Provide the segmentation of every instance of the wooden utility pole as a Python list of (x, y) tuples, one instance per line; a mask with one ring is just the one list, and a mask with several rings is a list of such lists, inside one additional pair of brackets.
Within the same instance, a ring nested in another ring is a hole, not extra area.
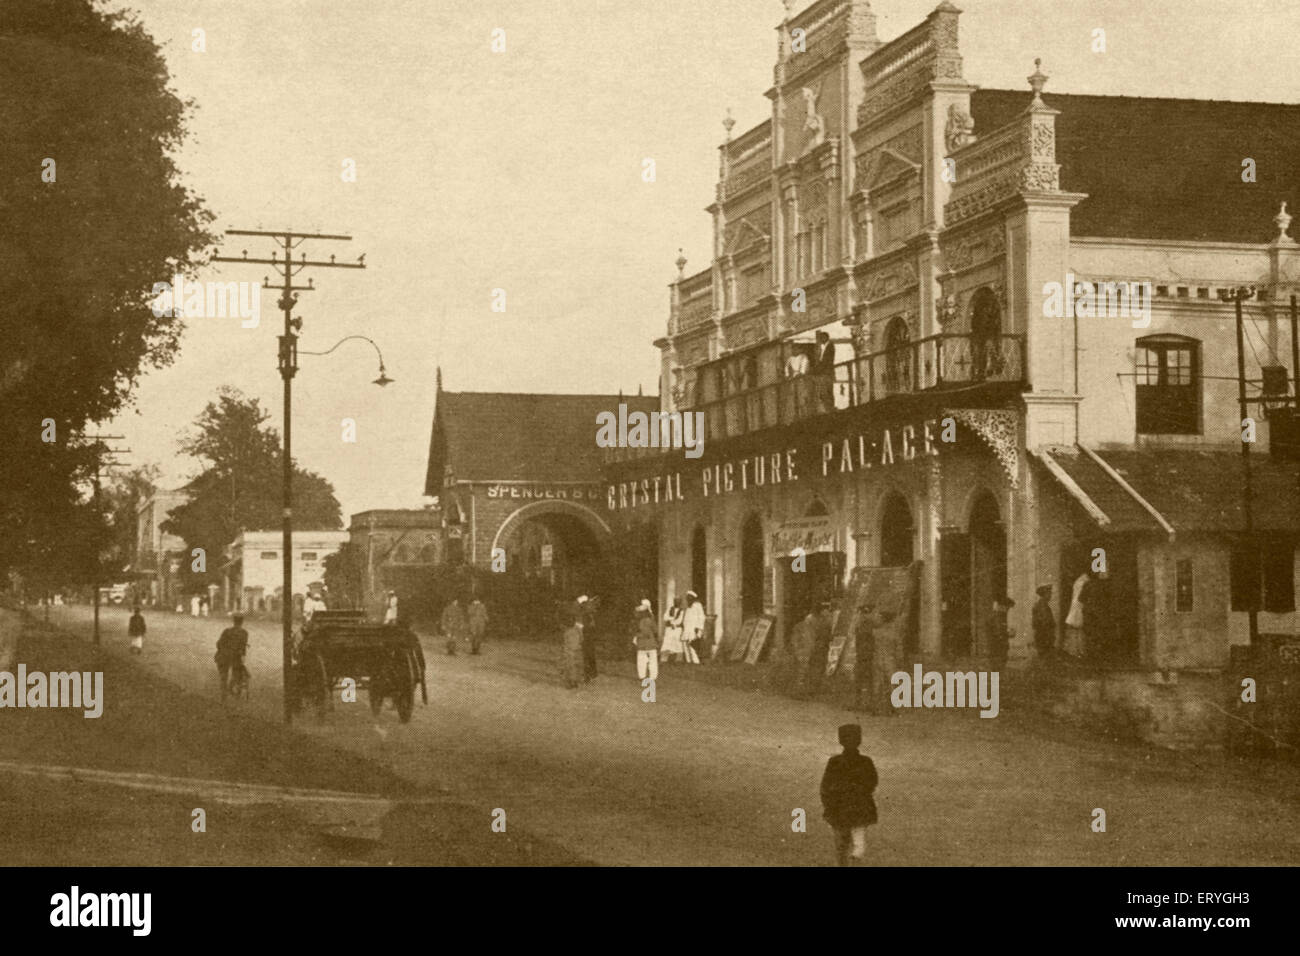
[(283, 382), (283, 462), (282, 485), (283, 514), (282, 579), (282, 651), (283, 707), (286, 724), (292, 720), (290, 679), (293, 647), (293, 604), (292, 483), (293, 467), (291, 454), (292, 422), (292, 380), (297, 370), (297, 332), (301, 330), (303, 320), (292, 318), (292, 311), (300, 292), (315, 291), (310, 278), (306, 286), (295, 286), (293, 277), (307, 268), (365, 269), (363, 253), (356, 263), (339, 263), (332, 255), (328, 261), (309, 261), (304, 252), (298, 261), (293, 260), (293, 250), (307, 240), (351, 241), (352, 237), (344, 235), (296, 233), (291, 231), (227, 230), (226, 236), (239, 235), (274, 239), (279, 245), (283, 253), (272, 252), (270, 259), (248, 258), (246, 250), (240, 258), (217, 256), (211, 261), (218, 262), (269, 265), (277, 271), (282, 282), (276, 287), (264, 279), (262, 288), (272, 290), (278, 288), (281, 293), (278, 304), (283, 314), (283, 333), (279, 338), (279, 369)]

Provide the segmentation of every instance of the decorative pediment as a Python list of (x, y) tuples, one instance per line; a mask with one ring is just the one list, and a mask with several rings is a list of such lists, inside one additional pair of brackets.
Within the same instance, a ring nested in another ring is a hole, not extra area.
[(724, 254), (733, 255), (758, 243), (767, 243), (771, 237), (747, 218), (743, 218), (735, 222), (730, 223), (724, 228), (725, 246)]
[(857, 170), (858, 180), (857, 189), (869, 191), (878, 190), (899, 180), (919, 174), (922, 166), (903, 154), (891, 148), (883, 148), (867, 154), (859, 159)]
[(873, 272), (867, 280), (862, 292), (863, 301), (871, 302), (889, 297), (917, 284), (918, 276), (914, 263), (905, 259), (893, 266)]

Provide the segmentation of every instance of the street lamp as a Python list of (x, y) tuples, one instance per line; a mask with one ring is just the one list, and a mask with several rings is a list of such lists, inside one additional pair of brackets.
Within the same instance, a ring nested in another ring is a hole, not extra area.
[(298, 350), (300, 354), (318, 356), (329, 355), (345, 342), (358, 339), (368, 342), (376, 351), (379, 362), (379, 377), (373, 380), (373, 384), (384, 387), (396, 380), (387, 376), (381, 350), (373, 340), (365, 336), (357, 334), (344, 337), (329, 349), (317, 352), (313, 351)]

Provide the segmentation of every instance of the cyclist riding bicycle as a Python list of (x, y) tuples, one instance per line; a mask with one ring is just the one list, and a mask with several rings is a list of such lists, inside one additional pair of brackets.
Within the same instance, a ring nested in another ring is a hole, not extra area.
[(218, 669), (221, 688), (221, 697), (223, 702), (232, 689), (238, 691), (247, 687), (248, 673), (243, 663), (248, 643), (248, 632), (242, 627), (243, 619), (242, 614), (235, 613), (232, 618), (234, 625), (223, 630), (218, 640), (216, 653), (214, 659)]

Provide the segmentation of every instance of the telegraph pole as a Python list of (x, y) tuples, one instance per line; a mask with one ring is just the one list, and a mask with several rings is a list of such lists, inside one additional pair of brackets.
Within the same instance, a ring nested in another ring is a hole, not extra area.
[[(283, 463), (282, 486), (283, 513), (282, 582), (282, 663), (284, 717), (287, 724), (292, 720), (290, 679), (293, 646), (292, 523), (292, 494), (291, 419), (292, 380), (297, 370), (297, 332), (301, 330), (303, 320), (292, 318), (292, 311), (300, 292), (315, 291), (311, 278), (306, 286), (295, 286), (292, 279), (306, 268), (335, 268), (364, 269), (364, 253), (355, 263), (339, 263), (332, 254), (328, 261), (308, 261), (304, 252), (298, 261), (293, 261), (293, 250), (307, 240), (351, 241), (352, 237), (344, 235), (297, 233), (290, 231), (227, 230), (225, 234), (270, 238), (279, 243), (283, 256), (273, 251), (270, 259), (249, 259), (246, 250), (240, 258), (217, 256), (211, 261), (220, 262), (271, 265), (281, 277), (279, 305), (283, 313), (283, 333), (279, 338), (279, 369), (283, 382)], [(277, 289), (264, 278), (262, 288)]]
[[(92, 499), (97, 515), (101, 496), (101, 473), (102, 459), (106, 450), (110, 457), (115, 455), (129, 453), (131, 449), (106, 449), (104, 443), (108, 441), (121, 441), (125, 436), (97, 434), (77, 437), (93, 444), (95, 453), (95, 467), (92, 479)], [(100, 597), (102, 556), (98, 549), (96, 551), (92, 586), (93, 594), (93, 642), (95, 646), (100, 646)], [(109, 465), (117, 465), (122, 463), (114, 461)]]
[[(1249, 417), (1250, 400), (1247, 394), (1247, 381), (1245, 367), (1243, 301), (1254, 296), (1256, 290), (1252, 287), (1237, 287), (1230, 292), (1235, 305), (1235, 318), (1238, 378), (1239, 411), (1241, 421)], [(1255, 543), (1253, 508), (1253, 490), (1251, 460), (1251, 443), (1243, 439), (1241, 443), (1244, 481), (1243, 496), (1244, 519), (1248, 553), (1255, 555)], [(1252, 654), (1258, 652), (1259, 641), (1258, 624), (1258, 597), (1262, 589), (1262, 584), (1248, 607), (1249, 639)]]

